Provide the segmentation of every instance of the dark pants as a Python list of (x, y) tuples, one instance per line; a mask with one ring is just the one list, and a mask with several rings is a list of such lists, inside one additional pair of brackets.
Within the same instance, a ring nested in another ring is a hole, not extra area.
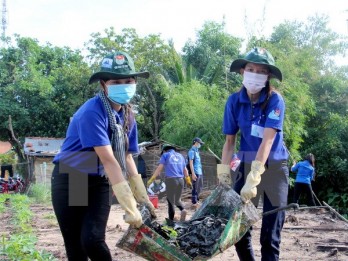
[(109, 183), (105, 177), (95, 176), (89, 176), (85, 174), (74, 171), (69, 171), (69, 174), (65, 173), (59, 173), (59, 166), (56, 165), (52, 174), (52, 200), (53, 206), (60, 228), (64, 241), (68, 259), (70, 261), (78, 261), (97, 260), (112, 260), (109, 249), (105, 242), (105, 234), (107, 222), (110, 211), (110, 202), (111, 196)]
[(13, 177), (13, 166), (11, 165), (1, 165), (1, 178), (4, 178), (5, 176), (5, 171), (8, 170), (10, 178), (11, 177)]
[(184, 185), (184, 181), (183, 178), (166, 178), (165, 180), (167, 196), (168, 208), (168, 215), (170, 220), (173, 220), (175, 215), (175, 206), (177, 206), (181, 212), (184, 208), (183, 203), (182, 204), (181, 197)]
[(196, 181), (193, 181), (192, 179), (192, 204), (196, 204), (199, 200), (199, 196), (201, 191), (203, 187), (203, 176), (201, 175), (196, 175), (197, 177)]
[[(263, 195), (263, 213), (274, 209), (280, 206), (286, 205), (286, 200), (288, 192), (288, 169), (286, 165), (279, 163), (267, 169), (265, 173), (261, 177), (262, 179), (260, 188), (258, 185), (258, 197), (260, 193)], [(274, 214), (263, 216), (260, 237), (262, 261), (275, 261), (279, 259), (281, 236), (281, 232), (285, 219), (285, 211), (279, 211)], [(243, 261), (251, 261), (255, 260), (252, 244), (251, 228), (235, 245), (239, 259)], [(242, 163), (236, 180), (234, 188), (237, 193), (239, 194), (245, 182), (244, 181), (250, 169), (250, 165), (245, 167)], [(272, 201), (277, 203), (277, 205), (272, 204)], [(279, 191), (279, 193), (275, 193), (274, 191)], [(244, 172), (244, 166), (246, 171)]]
[(307, 205), (310, 206), (316, 206), (313, 195), (312, 190), (311, 184), (302, 183), (298, 182), (295, 182), (294, 191), (294, 195), (293, 202), (297, 204), (302, 193), (306, 195), (307, 201)]

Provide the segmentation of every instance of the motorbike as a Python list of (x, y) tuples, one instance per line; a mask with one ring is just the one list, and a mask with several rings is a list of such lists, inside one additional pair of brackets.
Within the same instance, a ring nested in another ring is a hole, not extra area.
[(22, 178), (18, 176), (14, 177), (9, 177), (8, 180), (3, 179), (5, 178), (0, 178), (0, 193), (8, 193), (12, 192), (16, 193), (20, 193), (23, 191), (24, 187), (24, 182)]

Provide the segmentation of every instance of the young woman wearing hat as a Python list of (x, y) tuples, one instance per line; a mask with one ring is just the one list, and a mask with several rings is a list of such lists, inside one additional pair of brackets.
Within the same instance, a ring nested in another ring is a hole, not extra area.
[[(263, 211), (265, 212), (287, 204), (288, 186), (288, 169), (287, 164), (288, 154), (283, 141), (283, 125), (285, 106), (283, 98), (270, 84), (270, 79), (274, 77), (281, 81), (282, 77), (281, 71), (274, 65), (274, 60), (271, 54), (263, 48), (254, 48), (242, 59), (238, 59), (232, 62), (230, 71), (240, 73), (243, 77), (243, 86), (238, 92), (231, 94), (226, 103), (225, 107), (223, 125), (223, 132), (226, 136), (222, 154), (222, 164), (217, 165), (217, 171), (219, 182), (231, 185), (231, 180), (229, 163), (235, 151), (237, 133), (240, 132), (240, 145), (238, 156), (241, 161), (237, 175), (233, 177), (235, 190), (240, 193), (242, 201), (248, 205), (250, 201), (256, 206), (261, 195), (263, 199)], [(285, 211), (280, 211), (262, 218), (261, 236), (260, 236), (262, 260), (278, 260), (281, 231), (283, 226), (285, 215)], [(240, 260), (255, 260), (251, 240), (251, 233), (247, 232), (235, 246)]]
[(137, 77), (149, 78), (149, 72), (136, 72), (133, 61), (127, 53), (121, 52), (116, 52), (107, 56), (102, 60), (100, 70), (91, 76), (89, 84), (99, 81), (101, 89), (97, 95), (84, 103), (74, 115), (69, 125), (61, 151), (54, 159), (55, 167), (52, 174), (52, 202), (63, 237), (67, 254), (69, 260), (112, 260), (109, 249), (105, 242), (105, 232), (110, 210), (111, 196), (110, 184), (119, 203), (125, 211), (124, 221), (139, 228), (142, 223), (142, 217), (137, 207), (136, 200), (147, 205), (154, 217), (154, 208), (147, 195), (145, 187), (135, 165), (132, 154), (138, 152), (137, 125), (129, 102), (135, 93)]

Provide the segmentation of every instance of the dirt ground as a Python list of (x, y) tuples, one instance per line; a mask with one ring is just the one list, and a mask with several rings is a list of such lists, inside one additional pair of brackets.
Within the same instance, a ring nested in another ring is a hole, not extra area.
[[(292, 210), (286, 212), (286, 222), (282, 234), (282, 238), (280, 260), (348, 260), (348, 224), (332, 215), (327, 209), (319, 208), (320, 209)], [(51, 253), (59, 260), (66, 261), (63, 241), (51, 206), (33, 205), (31, 209), (35, 215), (33, 223), (38, 239), (37, 248), (41, 250), (45, 250)], [(129, 226), (122, 219), (124, 212), (117, 204), (112, 207), (107, 227), (106, 240), (113, 256), (113, 260), (146, 260), (138, 256), (118, 248), (115, 246)], [(260, 220), (254, 225), (253, 234), (253, 243), (256, 259), (260, 260), (261, 257), (260, 252), (259, 235), (261, 224)], [(210, 259), (214, 261), (221, 260), (239, 260), (233, 246), (221, 253)], [(157, 209), (158, 220), (163, 221), (167, 216), (167, 205), (164, 197), (162, 198)], [(191, 205), (188, 194), (182, 198), (188, 210), (187, 220), (191, 217), (194, 212)], [(7, 226), (1, 226), (0, 231), (1, 235), (4, 228), (9, 229), (8, 223)], [(208, 195), (207, 190), (204, 194)], [(3, 221), (7, 219), (1, 218)]]

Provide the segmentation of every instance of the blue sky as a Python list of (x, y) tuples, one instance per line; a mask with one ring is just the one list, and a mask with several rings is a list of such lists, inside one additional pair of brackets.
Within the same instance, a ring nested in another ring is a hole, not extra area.
[(133, 27), (141, 37), (150, 34), (161, 34), (163, 40), (173, 38), (176, 49), (180, 51), (185, 42), (190, 38), (195, 39), (196, 31), (202, 27), (204, 21), (211, 20), (221, 22), (224, 15), (226, 23), (226, 32), (246, 39), (248, 34), (264, 35), (268, 36), (272, 32), (273, 27), (286, 20), (293, 20), (304, 21), (310, 16), (316, 14), (326, 14), (330, 16), (330, 28), (342, 35), (348, 36), (348, 2), (341, 0), (256, 0), (241, 1), (229, 0), (134, 0), (7, 0), (7, 15), (8, 26), (6, 34), (11, 36), (15, 33), (24, 36), (36, 38), (42, 43), (48, 42), (57, 46), (68, 46), (72, 48), (83, 48), (83, 44), (89, 40), (91, 33), (100, 32), (112, 25), (118, 33), (124, 28)]

